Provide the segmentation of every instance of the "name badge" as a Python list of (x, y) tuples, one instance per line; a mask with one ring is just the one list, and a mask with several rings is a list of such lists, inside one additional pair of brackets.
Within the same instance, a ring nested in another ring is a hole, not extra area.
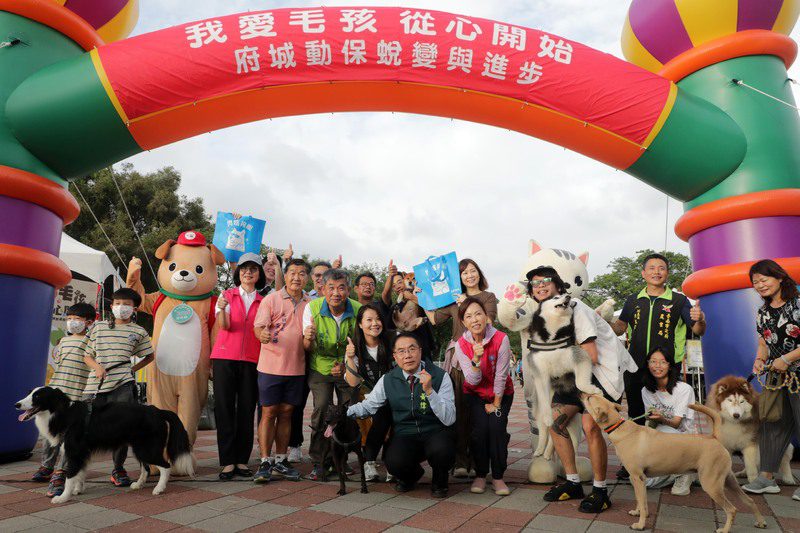
[(184, 324), (188, 322), (192, 317), (194, 313), (193, 309), (185, 303), (181, 303), (172, 310), (171, 315), (174, 321), (178, 324)]

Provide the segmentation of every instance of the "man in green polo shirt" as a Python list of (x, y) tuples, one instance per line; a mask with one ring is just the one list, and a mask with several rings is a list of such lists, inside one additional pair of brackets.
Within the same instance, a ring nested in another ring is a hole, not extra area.
[[(639, 369), (636, 373), (625, 373), (625, 391), (627, 399), (629, 417), (633, 418), (644, 414), (644, 406), (641, 393), (643, 385), (642, 379), (646, 370), (645, 359), (651, 349), (660, 346), (669, 346), (675, 355), (673, 364), (680, 365), (684, 358), (687, 329), (691, 329), (695, 335), (702, 335), (706, 329), (705, 317), (698, 304), (693, 306), (686, 296), (667, 287), (669, 272), (669, 264), (667, 258), (660, 254), (651, 254), (644, 258), (641, 274), (647, 286), (638, 293), (627, 298), (618, 320), (611, 326), (618, 336), (627, 332), (628, 340), (628, 349)], [(644, 424), (645, 420), (640, 418), (637, 422)]]
[(303, 314), (303, 345), (309, 356), (309, 375), (308, 382), (313, 398), (313, 411), (311, 425), (310, 456), (315, 468), (306, 478), (315, 481), (322, 479), (323, 459), (328, 456), (329, 441), (323, 436), (323, 420), (325, 412), (333, 399), (333, 392), (336, 391), (338, 404), (351, 399), (353, 388), (348, 385), (344, 378), (344, 360), (348, 337), (354, 337), (356, 325), (356, 315), (360, 307), (358, 302), (347, 297), (350, 292), (349, 277), (346, 271), (338, 269), (328, 269), (322, 277), (322, 297), (308, 303)]

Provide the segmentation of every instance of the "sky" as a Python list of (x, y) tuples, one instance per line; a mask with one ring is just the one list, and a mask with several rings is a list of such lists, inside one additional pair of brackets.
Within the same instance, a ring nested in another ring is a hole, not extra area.
[[(403, 270), (429, 257), (455, 250), (460, 258), (471, 257), (481, 265), (495, 293), (517, 278), (527, 255), (528, 241), (535, 238), (542, 246), (589, 253), (590, 278), (606, 271), (610, 260), (647, 248), (688, 253), (688, 245), (674, 236), (674, 224), (683, 211), (682, 204), (626, 174), (568, 150), (522, 134), (490, 126), (435, 117), (388, 113), (347, 113), (284, 118), (241, 125), (192, 138), (126, 160), (143, 172), (173, 165), (183, 175), (181, 194), (203, 198), (208, 212), (233, 211), (268, 220), (264, 243), (283, 249), (291, 242), (296, 252), (330, 259), (341, 253), (346, 263), (388, 263), (390, 258)], [(594, 2), (582, 0), (405, 0), (401, 6), (422, 7), (506, 22), (548, 31), (622, 58), (619, 38), (629, 2), (621, 0)], [(143, 0), (135, 35), (204, 18), (266, 8), (347, 5), (397, 6), (395, 2), (221, 0)], [(800, 80), (796, 66), (789, 75)]]

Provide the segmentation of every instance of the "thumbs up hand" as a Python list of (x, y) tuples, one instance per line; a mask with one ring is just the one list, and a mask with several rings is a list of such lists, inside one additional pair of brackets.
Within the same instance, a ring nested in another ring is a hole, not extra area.
[(388, 267), (388, 271), (387, 278), (391, 281), (398, 272), (397, 267), (393, 264), (393, 260), (391, 258)]
[(349, 336), (347, 339), (347, 345), (346, 349), (345, 354), (347, 358), (351, 359), (355, 357), (355, 346), (351, 338)]
[(292, 259), (293, 255), (293, 248), (291, 242), (288, 247), (284, 252), (282, 258), (283, 256), (284, 264), (285, 264)]

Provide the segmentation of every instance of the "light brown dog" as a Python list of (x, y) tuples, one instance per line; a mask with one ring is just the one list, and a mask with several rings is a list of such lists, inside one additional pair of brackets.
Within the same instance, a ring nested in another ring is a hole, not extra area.
[(713, 435), (672, 434), (660, 432), (625, 419), (618, 413), (622, 406), (611, 402), (599, 395), (589, 395), (581, 394), (581, 398), (588, 412), (606, 433), (616, 449), (618, 457), (630, 474), (630, 480), (636, 496), (637, 508), (628, 512), (640, 519), (630, 527), (636, 530), (644, 529), (648, 511), (645, 481), (647, 477), (696, 472), (703, 490), (726, 512), (726, 523), (716, 533), (729, 533), (737, 511), (725, 494), (726, 487), (735, 493), (749, 507), (756, 518), (756, 528), (766, 528), (766, 522), (750, 497), (746, 495), (738, 484), (731, 470), (731, 456), (719, 440), (721, 422), (719, 413), (699, 404), (689, 405), (696, 411), (704, 413), (714, 421)]
[[(415, 330), (425, 323), (427, 319), (421, 307), (414, 301), (404, 299), (401, 293), (396, 301), (403, 304), (399, 310), (394, 311), (392, 318), (398, 330), (404, 332), (410, 332)], [(398, 274), (402, 276), (405, 289), (413, 294), (416, 287), (415, 272), (404, 273), (400, 272)]]

